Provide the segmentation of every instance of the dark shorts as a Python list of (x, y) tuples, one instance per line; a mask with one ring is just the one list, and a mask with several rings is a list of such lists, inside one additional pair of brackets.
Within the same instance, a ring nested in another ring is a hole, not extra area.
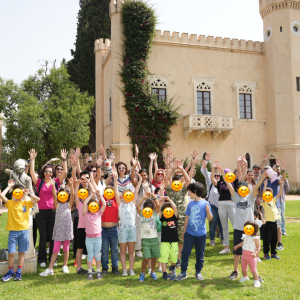
[[(242, 242), (243, 240), (242, 241), (242, 236), (244, 233), (244, 231), (242, 231), (234, 229), (234, 246), (235, 246)], [(238, 248), (235, 252), (235, 250), (233, 250), (233, 254), (236, 255), (242, 255), (242, 247)]]
[(77, 228), (77, 249), (83, 249), (85, 247), (85, 243), (86, 235), (85, 228)]

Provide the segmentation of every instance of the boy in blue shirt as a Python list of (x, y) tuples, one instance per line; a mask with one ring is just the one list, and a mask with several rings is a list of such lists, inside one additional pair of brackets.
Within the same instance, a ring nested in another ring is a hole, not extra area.
[(210, 204), (201, 198), (204, 190), (204, 186), (200, 183), (196, 182), (191, 184), (186, 188), (189, 192), (189, 196), (194, 200), (189, 203), (185, 214), (186, 215), (185, 220), (182, 238), (184, 239), (183, 249), (181, 255), (181, 273), (174, 279), (179, 281), (187, 278), (187, 274), (188, 262), (193, 246), (195, 245), (196, 255), (196, 262), (195, 267), (196, 271), (195, 276), (197, 280), (203, 280), (201, 273), (203, 267), (207, 233), (206, 228), (206, 217), (210, 222), (214, 216), (211, 213), (211, 209)]

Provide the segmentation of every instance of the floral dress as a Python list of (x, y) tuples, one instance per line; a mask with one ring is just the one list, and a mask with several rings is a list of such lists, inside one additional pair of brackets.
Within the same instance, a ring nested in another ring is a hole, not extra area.
[(71, 209), (69, 204), (68, 202), (66, 203), (59, 203), (56, 212), (55, 223), (53, 233), (53, 240), (56, 241), (61, 241), (72, 240), (73, 238), (73, 224), (71, 214)]

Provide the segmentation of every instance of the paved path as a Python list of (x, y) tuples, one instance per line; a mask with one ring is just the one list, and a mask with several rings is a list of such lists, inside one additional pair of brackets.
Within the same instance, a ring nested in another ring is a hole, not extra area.
[(298, 195), (286, 195), (286, 201), (293, 201), (300, 200), (300, 196)]

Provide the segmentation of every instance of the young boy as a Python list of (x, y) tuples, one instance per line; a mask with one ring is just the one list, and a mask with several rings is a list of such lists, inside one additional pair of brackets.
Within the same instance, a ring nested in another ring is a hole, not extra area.
[(194, 200), (189, 203), (185, 213), (185, 220), (182, 238), (184, 241), (183, 247), (181, 255), (181, 273), (174, 279), (179, 281), (187, 278), (187, 274), (188, 262), (193, 246), (195, 245), (196, 253), (196, 262), (195, 267), (196, 271), (195, 275), (197, 280), (203, 280), (201, 273), (203, 266), (207, 232), (206, 229), (206, 224), (205, 219), (207, 218), (210, 222), (213, 217), (211, 213), (211, 209), (210, 204), (201, 198), (204, 190), (204, 186), (200, 183), (196, 182), (188, 185), (187, 189), (189, 192), (189, 196)]
[[(241, 196), (236, 192), (231, 184), (225, 180), (225, 182), (228, 188), (235, 206), (234, 225), (233, 223), (234, 233), (234, 246), (238, 245), (243, 241), (242, 236), (244, 233), (244, 226), (245, 222), (250, 221), (254, 221), (254, 205), (258, 190), (263, 181), (267, 176), (267, 172), (264, 172), (260, 179), (254, 187), (251, 193), (245, 196)], [(237, 248), (239, 249), (233, 250), (234, 258), (234, 270), (229, 277), (229, 279), (234, 280), (238, 277), (238, 268), (240, 257), (242, 254), (242, 248)], [(247, 182), (243, 181), (239, 181), (236, 186), (236, 190), (238, 191), (240, 187), (244, 186), (248, 188)], [(224, 179), (225, 178), (225, 174), (223, 169), (220, 165), (216, 167)]]
[[(178, 252), (179, 251), (178, 246), (178, 232), (177, 228), (178, 214), (176, 206), (172, 200), (168, 197), (161, 196), (159, 201), (169, 201), (164, 203), (162, 207), (159, 211), (160, 219), (162, 225), (162, 229), (160, 251), (160, 256), (161, 256), (158, 260), (162, 265), (163, 279), (168, 280), (174, 280), (176, 276), (176, 270), (175, 266), (177, 262)], [(169, 255), (171, 259), (171, 265), (168, 269), (173, 273), (168, 275), (167, 270), (167, 266)], [(171, 209), (172, 209), (174, 214), (170, 217), (164, 215), (165, 209), (167, 209), (166, 213), (170, 215), (172, 214)]]
[[(22, 185), (15, 185), (14, 179), (8, 180), (8, 187), (2, 192), (0, 197), (5, 203), (5, 205), (8, 209), (8, 218), (7, 223), (6, 230), (9, 230), (8, 245), (8, 264), (9, 270), (6, 274), (1, 280), (5, 282), (10, 280), (13, 276), (15, 281), (21, 281), (21, 273), (24, 262), (25, 254), (29, 247), (29, 218), (30, 208), (32, 208), (34, 204), (38, 202), (41, 199), (33, 194), (29, 194), (29, 190), (25, 190)], [(20, 189), (23, 193), (23, 197), (20, 199), (16, 199), (8, 200), (6, 197), (7, 192), (13, 187), (13, 190)], [(18, 262), (18, 269), (16, 273), (13, 272), (14, 262), (14, 257), (16, 250), (17, 245), (19, 257)]]
[[(263, 238), (263, 250), (265, 259), (272, 259), (270, 258), (281, 259), (277, 255), (276, 248), (278, 237), (277, 224), (277, 220), (281, 219), (281, 217), (276, 206), (277, 200), (281, 197), (283, 185), (283, 181), (279, 180), (280, 188), (279, 193), (269, 202), (265, 202), (263, 199), (262, 205), (264, 210), (265, 218), (266, 223)], [(267, 187), (267, 180), (264, 183), (264, 188), (263, 192), (268, 191), (273, 194), (273, 189)], [(269, 255), (270, 245), (271, 243), (271, 258)]]
[[(157, 280), (158, 278), (155, 272), (154, 272), (156, 264), (156, 259), (160, 258), (160, 254), (159, 243), (157, 237), (156, 219), (160, 210), (160, 206), (158, 201), (154, 194), (147, 192), (138, 203), (136, 208), (140, 218), (141, 218), (141, 236), (142, 240), (143, 252), (142, 273), (140, 274), (139, 281), (144, 283), (145, 275), (145, 271), (149, 260), (151, 260), (151, 276), (153, 280)], [(153, 212), (152, 216), (147, 218), (143, 216), (143, 213), (140, 207), (143, 202), (147, 199), (144, 204), (143, 208), (150, 208)], [(156, 206), (154, 211), (154, 204), (150, 197), (153, 197), (156, 205)]]

